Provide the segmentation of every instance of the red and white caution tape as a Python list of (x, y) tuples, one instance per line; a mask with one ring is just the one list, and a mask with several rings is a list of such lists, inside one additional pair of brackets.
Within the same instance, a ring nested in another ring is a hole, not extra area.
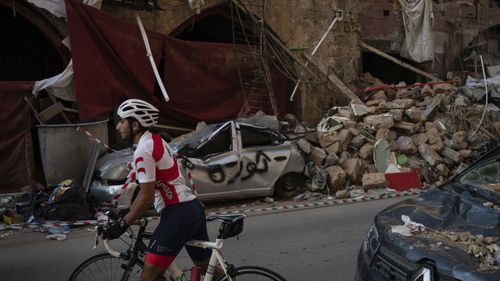
[[(357, 198), (335, 199), (304, 203), (285, 205), (260, 208), (238, 209), (247, 205), (233, 206), (219, 209), (215, 211), (207, 213), (208, 216), (215, 215), (233, 214), (244, 213), (256, 213), (270, 211), (275, 211), (296, 209), (307, 208), (312, 208), (330, 206), (346, 204), (369, 201), (376, 200), (406, 196), (418, 195), (427, 191), (428, 190), (417, 190), (413, 191), (409, 191), (397, 192), (385, 194), (378, 196), (365, 196)], [(237, 210), (233, 209), (237, 208)]]

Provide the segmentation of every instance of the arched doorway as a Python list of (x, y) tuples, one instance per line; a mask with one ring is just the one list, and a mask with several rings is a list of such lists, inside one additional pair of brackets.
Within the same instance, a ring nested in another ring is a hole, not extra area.
[[(53, 76), (61, 72), (69, 61), (69, 52), (61, 43), (61, 38), (49, 23), (34, 11), (35, 7), (29, 7), (25, 4), (4, 0), (0, 0), (0, 33), (2, 36), (2, 43), (0, 47), (0, 81), (30, 81), (39, 80)], [(14, 2), (15, 7), (12, 6)]]
[[(250, 115), (258, 111), (262, 111), (273, 116), (276, 112), (280, 115), (287, 113), (295, 113), (295, 105), (289, 101), (287, 95), (291, 86), (291, 81), (284, 75), (285, 71), (278, 68), (282, 66), (277, 55), (264, 46), (260, 46), (261, 26), (256, 16), (242, 10), (235, 6), (221, 5), (204, 10), (203, 12), (188, 19), (172, 32), (171, 36), (187, 41), (232, 44), (239, 55), (227, 55), (228, 59), (240, 58), (240, 62), (231, 62), (235, 64), (240, 64), (242, 71), (238, 71), (239, 79), (241, 83), (241, 90), (245, 100), (245, 104), (238, 116)], [(247, 65), (254, 65), (254, 69), (249, 69)], [(272, 109), (275, 103), (277, 110)]]

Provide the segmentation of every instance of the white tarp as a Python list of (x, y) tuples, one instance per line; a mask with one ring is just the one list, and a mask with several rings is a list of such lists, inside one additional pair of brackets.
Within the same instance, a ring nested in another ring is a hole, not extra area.
[(75, 89), (73, 79), (73, 70), (72, 59), (65, 70), (61, 73), (57, 75), (50, 78), (39, 81), (35, 83), (32, 93), (36, 96), (41, 90), (46, 90), (50, 94), (61, 99), (68, 101), (76, 101)]
[[(26, 0), (30, 3), (38, 7), (46, 10), (52, 14), (57, 17), (62, 17), (66, 18), (66, 15), (65, 0)], [(100, 9), (101, 8), (102, 0), (84, 0), (83, 3), (94, 7), (98, 9)]]
[(433, 60), (434, 52), (434, 46), (432, 26), (433, 17), (432, 0), (397, 0), (401, 6), (405, 33), (405, 38), (401, 52), (401, 56), (412, 60), (419, 63)]
[[(61, 73), (55, 76), (35, 82), (35, 84), (32, 93), (36, 96), (40, 91), (45, 90), (50, 94), (67, 101), (76, 101), (75, 89), (73, 79), (73, 69), (72, 60), (71, 60), (65, 70)], [(65, 0), (26, 0), (30, 3), (38, 7), (46, 10), (57, 17), (62, 17), (66, 18), (66, 13)], [(84, 3), (98, 9), (101, 9), (102, 0), (84, 0), (83, 3)], [(61, 41), (64, 45), (70, 49), (70, 42), (69, 37), (67, 37)]]
[(196, 10), (196, 13), (199, 14), (200, 14), (201, 10), (201, 7), (205, 4), (204, 1), (205, 0), (188, 0), (189, 7), (193, 10)]

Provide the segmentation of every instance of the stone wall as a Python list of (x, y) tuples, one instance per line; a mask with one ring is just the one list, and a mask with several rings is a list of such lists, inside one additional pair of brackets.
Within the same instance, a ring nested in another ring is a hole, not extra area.
[[(267, 24), (286, 46), (302, 59), (301, 53), (304, 49), (310, 53), (330, 24), (335, 14), (336, 9), (344, 10), (344, 21), (338, 22), (322, 44), (315, 57), (325, 69), (338, 75), (346, 84), (352, 88), (357, 84), (360, 61), (360, 51), (357, 45), (359, 34), (358, 12), (359, 8), (357, 2), (340, 0), (275, 0), (267, 2), (265, 13), (265, 20)], [(157, 10), (152, 12), (140, 11), (106, 2), (105, 2), (102, 9), (123, 18), (135, 22), (135, 14), (139, 13), (146, 27), (164, 34), (170, 34), (180, 25), (191, 18), (196, 13), (189, 8), (186, 0), (158, 0), (158, 4), (164, 10)], [(322, 78), (306, 87), (300, 87), (305, 90), (295, 99), (300, 119), (314, 125), (331, 106), (347, 102), (331, 86), (327, 86), (326, 79)], [(205, 0), (204, 10), (227, 2), (222, 0)], [(252, 5), (247, 5), (255, 14), (260, 15), (263, 11), (255, 10)], [(257, 0), (243, 0), (249, 4), (261, 2)]]

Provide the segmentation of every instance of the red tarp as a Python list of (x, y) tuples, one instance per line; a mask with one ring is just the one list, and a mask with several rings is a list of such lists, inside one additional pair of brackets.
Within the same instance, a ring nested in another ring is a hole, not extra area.
[[(183, 41), (151, 31), (147, 32), (155, 61), (158, 66), (161, 57), (165, 58), (164, 70), (160, 69), (170, 100), (167, 104), (158, 92), (154, 95), (154, 77), (137, 24), (125, 21), (73, 0), (67, 0), (68, 25), (71, 41), (76, 87), (78, 108), (81, 120), (86, 121), (110, 113), (119, 103), (127, 98), (139, 98), (150, 102), (159, 108), (164, 122), (175, 126), (192, 127), (199, 121), (213, 122), (235, 118), (243, 106), (244, 98), (238, 73), (249, 73), (256, 68), (256, 64), (249, 54), (246, 46), (235, 46), (231, 44)], [(275, 87), (279, 112), (282, 114), (287, 112), (286, 84), (283, 77), (278, 71), (273, 71), (273, 78), (279, 87)]]
[(33, 88), (34, 82), (30, 81), (22, 82), (18, 82), (0, 81), (0, 156), (0, 193), (19, 192), (22, 187), (30, 184), (34, 169), (34, 166), (30, 118), (31, 112), (24, 98), (30, 96)]

